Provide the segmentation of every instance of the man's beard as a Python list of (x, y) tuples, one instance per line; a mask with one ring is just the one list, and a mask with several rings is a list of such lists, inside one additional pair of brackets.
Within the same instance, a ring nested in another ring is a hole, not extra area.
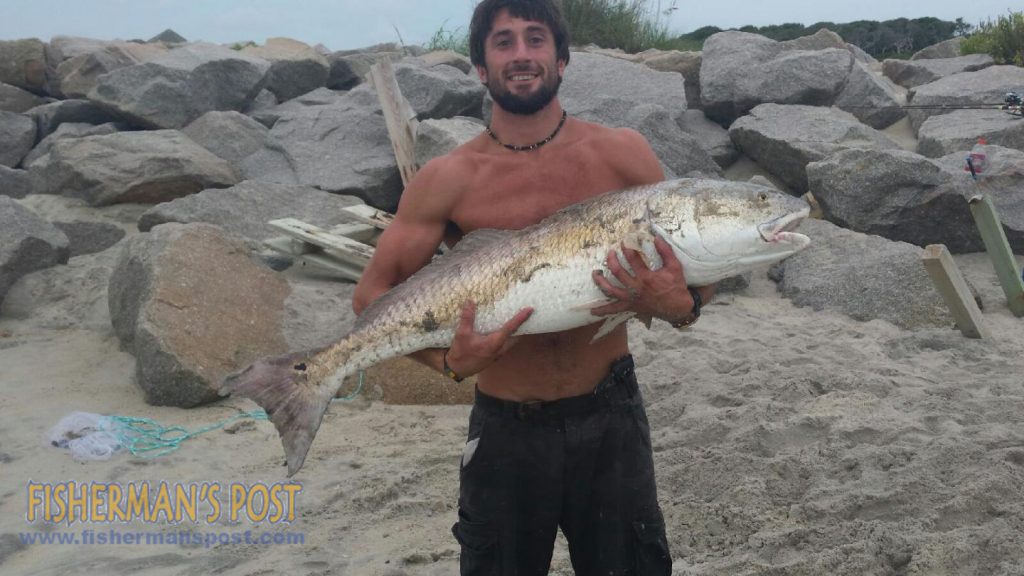
[(561, 76), (556, 76), (556, 80), (552, 83), (546, 79), (536, 91), (524, 97), (507, 90), (502, 90), (500, 79), (487, 82), (487, 89), (495, 103), (504, 110), (510, 113), (520, 115), (531, 115), (543, 109), (554, 99), (559, 90), (562, 80)]

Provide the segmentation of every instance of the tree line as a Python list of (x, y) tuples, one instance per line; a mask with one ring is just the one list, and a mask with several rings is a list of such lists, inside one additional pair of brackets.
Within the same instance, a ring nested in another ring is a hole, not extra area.
[[(884, 21), (861, 20), (848, 23), (820, 22), (807, 26), (797, 23), (790, 23), (758, 27), (749, 25), (738, 29), (743, 32), (759, 34), (778, 41), (783, 41), (813, 34), (821, 29), (826, 28), (838, 34), (846, 41), (859, 47), (877, 59), (894, 58), (905, 58), (919, 50), (945, 40), (970, 33), (973, 27), (959, 18), (951, 22), (931, 17), (913, 19), (901, 18)], [(714, 26), (706, 26), (680, 36), (680, 40), (689, 44), (702, 44), (708, 37), (723, 30)]]

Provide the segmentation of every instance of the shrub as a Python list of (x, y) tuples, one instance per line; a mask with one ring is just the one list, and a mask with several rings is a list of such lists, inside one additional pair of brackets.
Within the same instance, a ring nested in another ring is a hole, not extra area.
[(673, 47), (673, 40), (668, 31), (667, 18), (676, 8), (674, 0), (663, 10), (660, 0), (656, 0), (653, 7), (648, 0), (562, 0), (563, 12), (568, 23), (574, 45), (595, 44), (604, 48), (618, 48), (630, 53), (635, 53), (651, 48), (669, 49)]
[[(677, 9), (674, 0), (666, 0), (669, 4), (664, 10), (660, 0), (655, 0), (652, 7), (650, 0), (562, 0), (562, 9), (569, 27), (572, 44), (576, 46), (595, 44), (603, 48), (618, 48), (630, 53), (636, 53), (650, 48), (686, 50), (700, 50), (703, 42), (670, 35), (667, 24), (668, 16)], [(429, 50), (451, 50), (468, 56), (468, 30), (457, 28), (450, 30), (443, 25), (434, 34), (425, 47)]]
[(450, 30), (445, 28), (446, 21), (434, 34), (427, 44), (426, 49), (430, 51), (443, 50), (450, 50), (468, 57), (469, 55), (469, 44), (468, 31), (461, 28), (457, 28)]
[(1010, 11), (1007, 16), (1001, 16), (994, 22), (990, 21), (979, 24), (975, 32), (963, 40), (961, 46), (961, 54), (987, 53), (991, 55), (997, 64), (1014, 64), (1018, 66), (1024, 66), (1024, 12), (1016, 12)]

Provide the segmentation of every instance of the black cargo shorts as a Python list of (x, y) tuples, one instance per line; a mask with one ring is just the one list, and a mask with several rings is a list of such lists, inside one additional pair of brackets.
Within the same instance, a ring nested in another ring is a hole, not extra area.
[(618, 359), (592, 393), (549, 402), (519, 403), (497, 399), (477, 391), (460, 473), (459, 519), (451, 530), (461, 545), (461, 575), (531, 576), (548, 574), (557, 528), (561, 528), (567, 539), (576, 576), (668, 576), (672, 570), (666, 538), (664, 520), (657, 502), (649, 426), (634, 373), (632, 356)]

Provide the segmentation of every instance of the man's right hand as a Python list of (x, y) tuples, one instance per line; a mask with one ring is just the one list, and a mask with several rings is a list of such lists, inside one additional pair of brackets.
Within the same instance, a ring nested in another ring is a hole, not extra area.
[(459, 324), (456, 329), (455, 335), (447, 354), (448, 367), (460, 377), (467, 377), (481, 372), (515, 344), (518, 339), (512, 336), (529, 317), (533, 313), (533, 308), (524, 308), (497, 330), (488, 334), (482, 334), (475, 331), (475, 323), (476, 307), (474, 302), (468, 300), (463, 306)]

